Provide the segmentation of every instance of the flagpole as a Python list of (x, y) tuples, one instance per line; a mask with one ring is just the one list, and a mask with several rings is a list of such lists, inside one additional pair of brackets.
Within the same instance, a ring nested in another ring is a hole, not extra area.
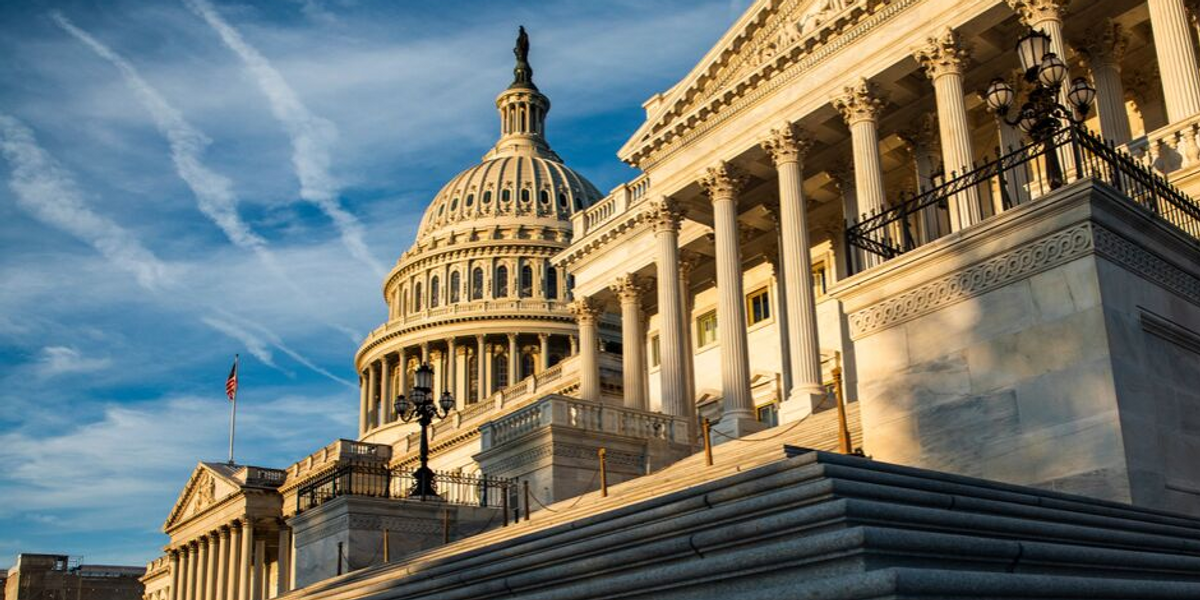
[[(235, 388), (232, 399), (230, 422), (229, 445), (229, 456), (228, 463), (233, 466), (234, 463), (234, 442), (235, 434), (236, 412), (236, 399), (237, 393)], [(238, 355), (235, 353), (235, 362), (234, 367), (235, 377), (238, 364)]]

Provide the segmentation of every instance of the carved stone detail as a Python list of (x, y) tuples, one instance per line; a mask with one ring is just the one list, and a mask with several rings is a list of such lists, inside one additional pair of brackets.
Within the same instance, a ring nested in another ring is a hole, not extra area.
[(650, 208), (649, 215), (654, 231), (677, 231), (684, 216), (684, 212), (676, 201), (670, 198), (663, 198), (652, 203)]
[(969, 60), (969, 53), (963, 46), (957, 33), (948, 27), (941, 34), (927, 38), (926, 43), (913, 51), (913, 56), (921, 65), (930, 79), (936, 79), (947, 74), (962, 74)]
[(597, 319), (600, 313), (600, 308), (597, 302), (590, 298), (583, 297), (575, 300), (569, 304), (569, 309), (576, 318), (579, 323), (594, 323)]
[(1129, 38), (1122, 26), (1110, 19), (1104, 19), (1101, 23), (1090, 29), (1081, 41), (1075, 45), (1076, 52), (1086, 65), (1093, 67), (1102, 65), (1118, 67), (1128, 46)]
[(1094, 236), (1094, 245), (1097, 253), (1123, 266), (1133, 272), (1178, 294), (1196, 305), (1200, 305), (1200, 278), (1183, 270), (1148, 250), (1105, 228), (1096, 226)]
[(740, 169), (725, 161), (721, 161), (715, 166), (709, 168), (704, 176), (700, 179), (699, 183), (711, 199), (729, 198), (735, 196), (745, 186), (746, 178)]
[(637, 302), (645, 291), (645, 287), (639, 277), (633, 274), (627, 274), (617, 278), (610, 288), (622, 303), (629, 302)]
[(1016, 12), (1023, 23), (1029, 26), (1033, 26), (1048, 19), (1061, 20), (1066, 14), (1066, 4), (1071, 0), (1007, 0), (1010, 7)]
[(760, 142), (760, 146), (771, 156), (774, 164), (778, 165), (788, 162), (799, 162), (804, 158), (811, 146), (811, 139), (807, 132), (790, 123), (785, 123), (780, 127), (772, 130), (767, 138)]
[(876, 120), (885, 103), (880, 97), (877, 86), (865, 78), (861, 78), (857, 83), (844, 87), (842, 94), (835, 97), (831, 100), (832, 104), (842, 115), (848, 126), (866, 120)]

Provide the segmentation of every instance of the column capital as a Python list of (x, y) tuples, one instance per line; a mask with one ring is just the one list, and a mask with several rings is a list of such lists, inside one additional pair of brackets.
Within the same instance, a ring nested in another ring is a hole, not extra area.
[(633, 274), (627, 274), (617, 278), (609, 287), (617, 297), (622, 305), (629, 303), (637, 303), (645, 289), (640, 278)]
[(760, 142), (760, 146), (770, 155), (774, 164), (778, 165), (791, 162), (800, 162), (807, 153), (811, 146), (811, 138), (807, 132), (788, 122), (777, 128), (771, 130), (767, 137)]
[(548, 333), (543, 332), (537, 334), (539, 341), (543, 341), (548, 339), (551, 335)]
[(681, 281), (688, 279), (694, 269), (703, 259), (703, 255), (691, 250), (680, 250), (678, 262), (678, 268)]
[(569, 309), (574, 315), (580, 324), (591, 324), (595, 322), (600, 312), (599, 306), (593, 299), (584, 297), (575, 300), (569, 304)]
[(1089, 68), (1094, 68), (1100, 66), (1108, 66), (1118, 68), (1128, 46), (1129, 38), (1123, 27), (1108, 17), (1087, 31), (1083, 38), (1076, 43), (1072, 45), (1078, 54)]
[(845, 161), (835, 165), (826, 172), (827, 175), (834, 185), (839, 194), (844, 195), (855, 188), (855, 175), (853, 163), (849, 161)]
[(925, 44), (913, 50), (913, 56), (923, 68), (926, 74), (931, 80), (935, 80), (942, 76), (950, 74), (962, 74), (969, 60), (969, 54), (957, 33), (947, 26), (941, 33), (927, 38)]
[(896, 132), (899, 138), (904, 142), (910, 152), (915, 155), (923, 153), (934, 154), (940, 149), (940, 137), (936, 113), (930, 112), (919, 115), (912, 126)]
[(877, 86), (863, 77), (857, 83), (844, 87), (842, 93), (834, 97), (831, 101), (833, 105), (842, 115), (844, 120), (848, 126), (863, 121), (875, 121), (885, 104), (879, 95)]
[(517, 333), (513, 332), (507, 332), (506, 336), (510, 343), (514, 342), (517, 336)]
[(223, 525), (218, 528), (218, 535), (222, 538), (227, 539), (230, 534), (230, 525)]
[[(1023, 24), (1030, 27), (1034, 27), (1047, 20), (1061, 21), (1066, 13), (1066, 4), (1071, 0), (1007, 0), (1008, 5), (1016, 12)], [(1065, 60), (1067, 57), (1059, 57)]]
[(706, 172), (701, 178), (699, 183), (711, 200), (728, 199), (734, 197), (745, 186), (746, 178), (740, 169), (725, 161), (720, 161), (715, 166), (708, 168)]
[(649, 215), (652, 221), (653, 227), (655, 232), (666, 231), (670, 232), (678, 231), (682, 220), (684, 216), (684, 212), (677, 201), (667, 196), (653, 202), (650, 207), (650, 211)]

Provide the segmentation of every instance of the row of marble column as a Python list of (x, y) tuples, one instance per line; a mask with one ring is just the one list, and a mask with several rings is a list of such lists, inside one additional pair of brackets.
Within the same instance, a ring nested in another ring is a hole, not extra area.
[[(242, 519), (218, 528), (170, 550), (171, 600), (263, 600), (269, 596), (265, 588), (268, 575), (266, 560), (266, 539), (256, 539), (256, 531), (251, 519)], [(281, 526), (279, 530), (278, 589), (280, 594), (288, 591), (290, 579), (290, 529)]]
[[(401, 366), (407, 364), (410, 356), (418, 357), (421, 364), (431, 363), (433, 353), (430, 341), (415, 346), (402, 348), (394, 354), (387, 354), (369, 364), (360, 375), (360, 432), (364, 433), (397, 420), (393, 403), (395, 396), (408, 393), (409, 376)], [(470, 398), (470, 380), (465, 372), (460, 379), (457, 370), (457, 358), (460, 338), (447, 338), (439, 355), (435, 395), (447, 390), (454, 394), (460, 406), (483, 401), (491, 394), (498, 374), (493, 372), (492, 353), (488, 351), (492, 336), (479, 334), (473, 337), (474, 348), (470, 360), (477, 361), (475, 366), (479, 381), (474, 394)], [(507, 365), (506, 380), (510, 386), (519, 381), (521, 370), (520, 333), (504, 334), (507, 344)], [(553, 334), (537, 333), (539, 342), (537, 372), (549, 369)], [(568, 336), (571, 348), (570, 353), (575, 354), (576, 340), (574, 336)]]

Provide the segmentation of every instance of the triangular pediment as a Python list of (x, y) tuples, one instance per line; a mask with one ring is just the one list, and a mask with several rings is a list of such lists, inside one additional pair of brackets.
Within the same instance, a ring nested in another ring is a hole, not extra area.
[(670, 130), (684, 127), (716, 110), (736, 92), (739, 87), (772, 64), (783, 65), (785, 61), (820, 41), (831, 26), (865, 10), (868, 4), (879, 0), (756, 0), (688, 75), (661, 97), (647, 104), (647, 120), (617, 154), (627, 161), (641, 148)]
[(239, 467), (222, 464), (201, 462), (197, 466), (180, 494), (163, 527), (165, 531), (185, 521), (228, 497), (241, 492), (242, 484), (234, 475)]

